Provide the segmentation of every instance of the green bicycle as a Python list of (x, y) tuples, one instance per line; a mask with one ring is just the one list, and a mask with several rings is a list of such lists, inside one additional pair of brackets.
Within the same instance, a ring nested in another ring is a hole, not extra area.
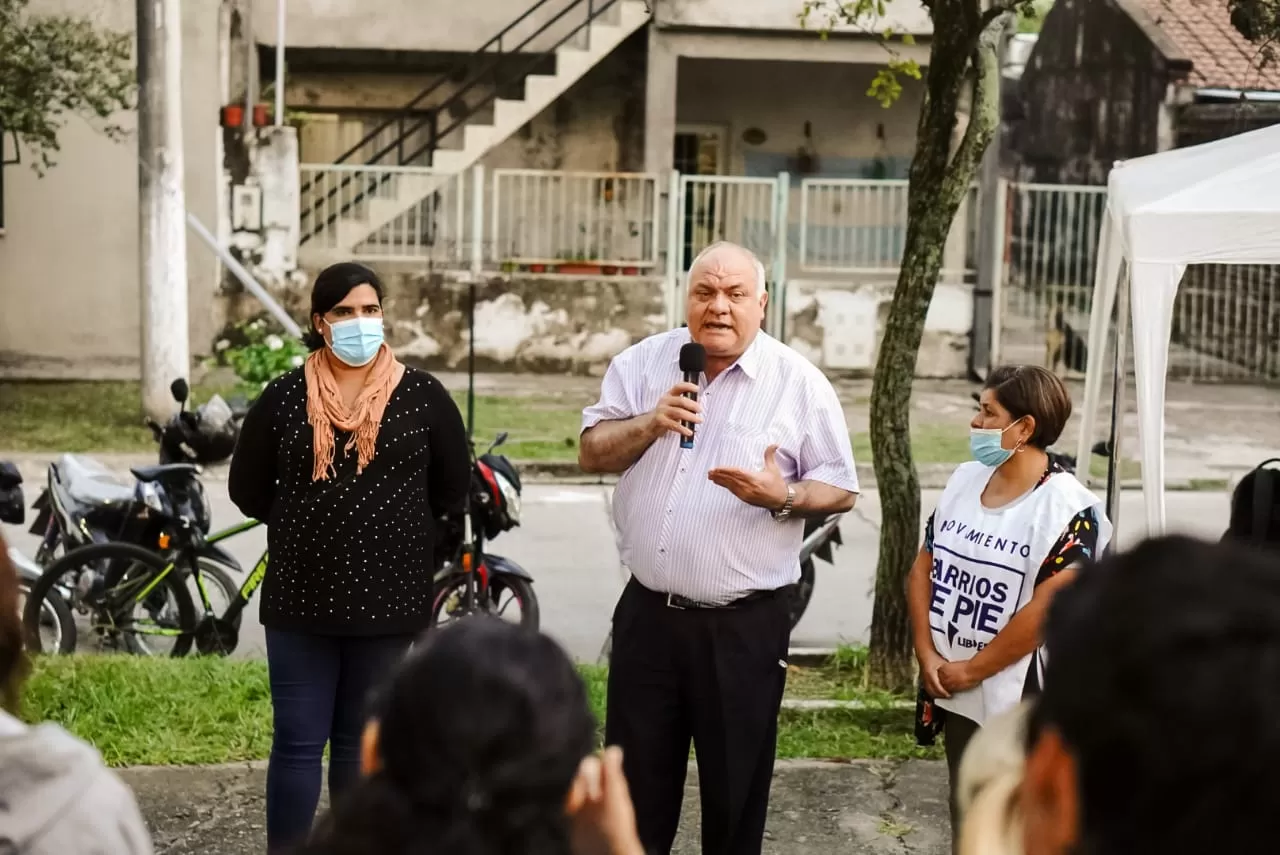
[[(265, 578), (269, 555), (265, 550), (241, 585), (236, 586), (231, 575), (243, 573), (237, 561), (218, 544), (263, 524), (256, 520), (247, 520), (206, 536), (180, 520), (160, 537), (157, 550), (122, 542), (99, 543), (72, 549), (48, 565), (27, 596), (23, 618), (32, 652), (73, 653), (78, 647), (81, 628), (75, 616), (87, 618), (89, 631), (100, 638), (104, 646), (142, 655), (156, 655), (159, 642), (170, 641), (169, 656), (186, 656), (194, 646), (201, 654), (229, 654), (237, 648), (243, 611)], [(56, 651), (43, 651), (39, 633), (30, 630), (40, 618), (40, 603), (54, 591), (71, 607), (60, 612)], [(187, 583), (193, 581), (199, 600), (199, 611)], [(219, 614), (214, 599), (220, 599), (227, 604)]]

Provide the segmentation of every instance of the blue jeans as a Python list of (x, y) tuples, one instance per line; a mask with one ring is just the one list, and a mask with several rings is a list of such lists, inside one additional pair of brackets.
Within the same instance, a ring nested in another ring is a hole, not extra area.
[(324, 746), (330, 745), (329, 790), (331, 803), (360, 776), (360, 745), (367, 714), (367, 697), (391, 672), (408, 650), (415, 636), (347, 637), (323, 636), (266, 629), (266, 643), (275, 730), (268, 768), (266, 802), (268, 851), (281, 852), (304, 841), (310, 833), (320, 795)]

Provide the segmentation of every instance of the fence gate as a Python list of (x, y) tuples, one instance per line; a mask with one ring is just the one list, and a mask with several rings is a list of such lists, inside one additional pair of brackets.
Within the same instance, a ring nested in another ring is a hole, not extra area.
[(697, 254), (715, 241), (728, 240), (746, 247), (757, 255), (766, 269), (770, 299), (765, 328), (771, 335), (782, 338), (785, 314), (781, 299), (786, 269), (786, 231), (789, 176), (784, 173), (772, 178), (673, 174), (669, 197), (668, 220), (668, 269), (671, 279), (668, 284), (668, 315), (674, 326), (685, 323), (685, 287), (690, 266)]

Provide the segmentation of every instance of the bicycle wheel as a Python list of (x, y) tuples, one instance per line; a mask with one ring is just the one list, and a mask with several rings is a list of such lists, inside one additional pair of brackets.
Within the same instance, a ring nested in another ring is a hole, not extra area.
[[(239, 598), (240, 588), (222, 563), (205, 556), (201, 556), (197, 559), (201, 577), (209, 600), (208, 604), (215, 617), (221, 617), (226, 612), (229, 606)], [(198, 617), (202, 617), (205, 605), (199, 598), (198, 588), (193, 596), (193, 602)], [(238, 632), (242, 623), (243, 613), (237, 615), (232, 624)], [(195, 584), (190, 584), (188, 589), (195, 588)]]
[[(135, 654), (154, 655), (160, 652), (161, 638), (173, 641), (168, 654), (177, 657), (186, 656), (192, 645), (197, 613), (181, 574), (158, 554), (138, 546), (119, 542), (92, 545), (72, 550), (50, 564), (33, 586), (24, 606), (24, 626), (31, 651), (44, 652), (39, 630), (42, 605), (52, 594), (70, 593), (69, 605), (73, 613), (88, 619), (88, 627), (108, 648), (121, 648)], [(73, 620), (71, 633), (63, 632), (59, 653), (75, 651), (80, 629)]]

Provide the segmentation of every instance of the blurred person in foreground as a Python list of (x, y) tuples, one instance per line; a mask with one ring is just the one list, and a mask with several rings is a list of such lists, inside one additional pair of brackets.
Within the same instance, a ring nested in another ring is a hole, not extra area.
[(1028, 724), (1021, 801), (1026, 855), (1196, 855), (1266, 851), (1274, 844), (1280, 800), (1280, 713), (1280, 558), (1235, 544), (1210, 544), (1183, 537), (1162, 537), (1082, 570), (1074, 583), (1059, 593), (1050, 609), (1045, 632), (1047, 659), (1044, 687)]
[(1053, 595), (1072, 580), (1075, 567), (1104, 551), (1112, 533), (1101, 501), (1046, 451), (1061, 435), (1072, 411), (1070, 396), (1059, 378), (1050, 371), (1034, 366), (1005, 366), (991, 372), (980, 395), (978, 411), (970, 422), (970, 447), (974, 460), (960, 465), (950, 478), (926, 526), (924, 543), (908, 576), (908, 604), (922, 685), (918, 705), (918, 732), (926, 743), (942, 730), (952, 791), (953, 852), (958, 844), (956, 790), (959, 764), (968, 743), (986, 722), (1014, 708), (1025, 694), (1036, 690), (1042, 675), (1039, 649), (1043, 617)]
[(595, 756), (596, 725), (582, 680), (565, 652), (547, 636), (493, 618), (477, 618), (434, 631), (408, 656), (374, 700), (373, 716), (364, 733), (361, 762), (364, 777), (341, 797), (297, 855), (630, 855), (643, 855), (618, 748)]
[(22, 684), (30, 669), (24, 650), (17, 575), (0, 536), (0, 852), (39, 855), (147, 855), (153, 851), (150, 836), (130, 790), (105, 767), (99, 754), (90, 746), (51, 722), (30, 727), (16, 717), (20, 703)]

